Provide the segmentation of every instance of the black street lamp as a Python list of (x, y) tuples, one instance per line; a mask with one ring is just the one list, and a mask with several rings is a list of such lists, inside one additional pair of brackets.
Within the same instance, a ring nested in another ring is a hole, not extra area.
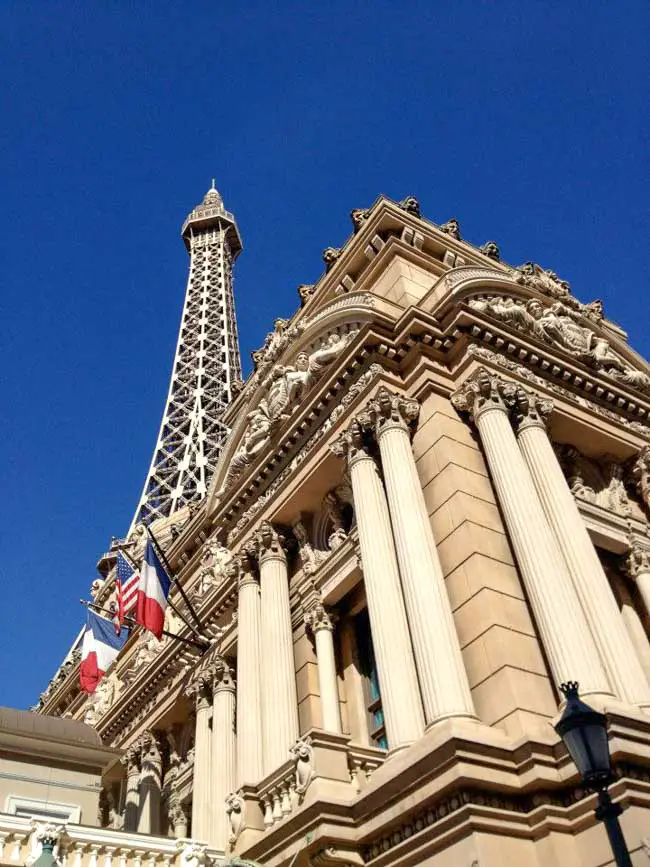
[(617, 867), (633, 867), (618, 818), (622, 812), (622, 807), (611, 800), (607, 788), (613, 778), (610, 757), (605, 715), (596, 711), (580, 700), (578, 692), (578, 682), (569, 682), (561, 685), (560, 689), (566, 698), (566, 707), (555, 729), (562, 739), (582, 778), (585, 785), (598, 792), (598, 806), (595, 812), (596, 818), (604, 823)]

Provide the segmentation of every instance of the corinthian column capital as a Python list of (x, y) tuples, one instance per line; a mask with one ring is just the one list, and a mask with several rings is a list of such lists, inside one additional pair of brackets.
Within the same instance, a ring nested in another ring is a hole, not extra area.
[(316, 602), (305, 612), (304, 619), (305, 624), (308, 630), (315, 634), (319, 630), (323, 630), (333, 631), (334, 627), (334, 617), (320, 602)]
[(516, 428), (520, 433), (530, 427), (539, 427), (546, 431), (547, 422), (553, 410), (554, 403), (551, 399), (543, 398), (533, 392), (529, 392), (518, 386), (514, 397), (513, 418)]
[(408, 431), (410, 427), (418, 417), (420, 409), (418, 401), (406, 397), (381, 386), (374, 398), (370, 400), (361, 418), (362, 424), (370, 426), (377, 437), (381, 436), (385, 432), (390, 429), (397, 428)]
[(363, 413), (352, 419), (347, 429), (341, 433), (337, 439), (329, 446), (330, 450), (338, 457), (347, 459), (348, 467), (352, 467), (357, 461), (370, 458), (368, 447), (368, 443), (364, 434), (364, 428), (369, 425), (369, 420)]
[(512, 383), (504, 381), (499, 375), (481, 366), (451, 397), (451, 402), (457, 411), (468, 413), (475, 424), (481, 416), (490, 411), (499, 411), (508, 414), (514, 403), (518, 387)]
[(202, 710), (210, 707), (212, 696), (212, 691), (213, 671), (211, 665), (198, 670), (191, 681), (186, 685), (185, 690), (186, 696), (195, 702), (197, 710)]
[(235, 692), (235, 684), (234, 673), (224, 657), (219, 656), (215, 658), (212, 666), (213, 672), (213, 694), (215, 698), (218, 693), (224, 691)]
[(263, 521), (258, 530), (255, 536), (255, 540), (257, 547), (257, 553), (260, 565), (270, 560), (275, 559), (286, 562), (286, 540), (284, 535), (274, 526), (268, 521)]
[(638, 492), (648, 509), (650, 509), (650, 445), (645, 445), (640, 451), (633, 465), (632, 472), (633, 476)]
[(629, 553), (626, 562), (626, 568), (628, 573), (631, 577), (636, 579), (640, 574), (650, 574), (650, 549), (638, 546), (634, 546)]

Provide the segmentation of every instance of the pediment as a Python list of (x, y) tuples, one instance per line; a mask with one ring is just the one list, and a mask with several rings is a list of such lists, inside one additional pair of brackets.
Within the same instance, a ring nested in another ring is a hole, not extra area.
[(365, 325), (376, 317), (377, 298), (368, 293), (356, 293), (332, 302), (307, 319), (299, 321), (276, 320), (274, 331), (269, 334), (256, 359), (256, 368), (247, 381), (236, 402), (235, 415), (230, 421), (231, 432), (216, 469), (208, 496), (208, 512), (212, 509), (216, 500), (228, 495), (236, 484), (262, 457), (278, 434), (289, 424), (292, 417), (309, 399), (310, 394), (329, 368), (345, 355)]
[(437, 281), (425, 300), (425, 307), (442, 320), (463, 305), (485, 320), (520, 333), (601, 374), (622, 386), (650, 396), (650, 366), (626, 343), (623, 332), (613, 323), (604, 318), (601, 302), (582, 303), (570, 293), (568, 285), (551, 272), (544, 272), (541, 278), (531, 265), (530, 273), (514, 269), (507, 273), (486, 268), (465, 267), (452, 270)]

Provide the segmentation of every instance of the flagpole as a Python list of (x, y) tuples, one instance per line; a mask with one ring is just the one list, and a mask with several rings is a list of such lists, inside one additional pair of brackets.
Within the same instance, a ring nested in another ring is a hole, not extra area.
[[(203, 651), (207, 650), (210, 645), (206, 640), (197, 641), (181, 637), (164, 629), (161, 634), (171, 638), (182, 643), (191, 645), (199, 648)], [(94, 609), (98, 612), (104, 613), (114, 617), (114, 612), (100, 606), (93, 602), (81, 599), (78, 601), (86, 607)], [(132, 618), (128, 615), (124, 619), (130, 627), (140, 625)]]
[[(172, 610), (179, 616), (186, 625), (199, 640), (204, 640), (204, 636), (188, 621), (186, 617), (175, 605), (168, 597), (167, 601)], [(121, 554), (128, 561), (130, 566), (137, 572), (138, 568), (134, 561), (132, 560), (131, 556), (122, 549), (120, 549)]]
[(181, 585), (174, 576), (171, 567), (161, 546), (149, 525), (145, 525), (147, 531), (151, 539), (160, 553), (164, 565), (168, 572), (170, 578), (179, 591), (199, 629), (202, 629), (202, 624), (194, 608)]

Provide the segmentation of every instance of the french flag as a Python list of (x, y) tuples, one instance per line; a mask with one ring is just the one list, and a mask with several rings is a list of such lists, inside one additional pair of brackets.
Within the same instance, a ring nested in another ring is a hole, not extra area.
[(116, 635), (112, 622), (88, 609), (86, 630), (82, 642), (82, 656), (80, 666), (80, 684), (82, 691), (90, 694), (94, 693), (100, 680), (106, 671), (114, 661), (127, 640), (129, 633), (127, 629), (122, 630), (121, 635)]
[(171, 580), (159, 559), (151, 540), (148, 539), (140, 571), (140, 579), (137, 592), (136, 617), (136, 622), (154, 634), (159, 640), (162, 635), (166, 607), (171, 585)]

